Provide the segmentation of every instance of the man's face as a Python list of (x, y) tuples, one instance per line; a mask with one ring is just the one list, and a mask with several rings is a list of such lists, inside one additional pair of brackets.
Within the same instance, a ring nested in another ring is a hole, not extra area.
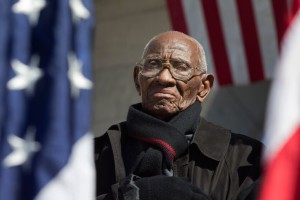
[[(149, 78), (144, 76), (139, 72), (140, 68), (135, 68), (135, 79), (139, 94), (141, 95), (143, 109), (148, 113), (162, 120), (168, 120), (180, 111), (185, 109), (196, 101), (198, 95), (201, 89), (201, 76), (195, 76), (186, 82), (174, 79), (171, 74), (168, 68), (164, 68), (157, 76)], [(172, 37), (161, 37), (156, 39), (149, 44), (143, 57), (145, 59), (154, 57), (166, 60), (181, 60), (193, 67), (199, 66), (199, 55), (197, 47), (192, 41), (185, 38), (177, 37)]]

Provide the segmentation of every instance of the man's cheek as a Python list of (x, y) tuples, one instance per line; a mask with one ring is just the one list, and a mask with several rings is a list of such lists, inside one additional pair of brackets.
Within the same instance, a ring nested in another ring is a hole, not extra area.
[(189, 90), (186, 90), (184, 96), (186, 99), (192, 99), (197, 96), (197, 88), (196, 87), (193, 87), (189, 88)]

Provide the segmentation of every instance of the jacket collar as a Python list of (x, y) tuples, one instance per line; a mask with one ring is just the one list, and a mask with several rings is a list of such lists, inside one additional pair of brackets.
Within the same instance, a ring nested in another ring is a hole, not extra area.
[(231, 136), (230, 131), (223, 128), (207, 121), (203, 118), (201, 118), (200, 123), (200, 125), (197, 130), (195, 134), (191, 143), (196, 145), (201, 152), (206, 156), (215, 160), (219, 161), (224, 157), (226, 152), (229, 145), (230, 140)]

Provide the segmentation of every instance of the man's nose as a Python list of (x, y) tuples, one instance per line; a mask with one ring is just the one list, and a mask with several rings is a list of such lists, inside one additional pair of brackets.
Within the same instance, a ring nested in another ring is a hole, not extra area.
[(172, 84), (172, 85), (176, 84), (176, 80), (173, 77), (170, 71), (170, 68), (168, 67), (164, 67), (160, 73), (158, 74), (157, 79), (161, 85), (163, 85)]

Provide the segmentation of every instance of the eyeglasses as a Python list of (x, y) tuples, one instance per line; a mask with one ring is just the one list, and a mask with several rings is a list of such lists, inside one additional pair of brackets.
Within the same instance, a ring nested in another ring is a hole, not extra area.
[(157, 76), (164, 68), (168, 68), (171, 74), (174, 79), (179, 80), (186, 82), (188, 81), (195, 76), (198, 76), (204, 74), (202, 73), (198, 74), (194, 74), (194, 69), (198, 70), (201, 68), (197, 67), (192, 67), (188, 64), (185, 62), (177, 60), (170, 60), (155, 58), (147, 58), (149, 59), (144, 59), (139, 63), (136, 64), (141, 68), (140, 72), (143, 76), (151, 78)]

